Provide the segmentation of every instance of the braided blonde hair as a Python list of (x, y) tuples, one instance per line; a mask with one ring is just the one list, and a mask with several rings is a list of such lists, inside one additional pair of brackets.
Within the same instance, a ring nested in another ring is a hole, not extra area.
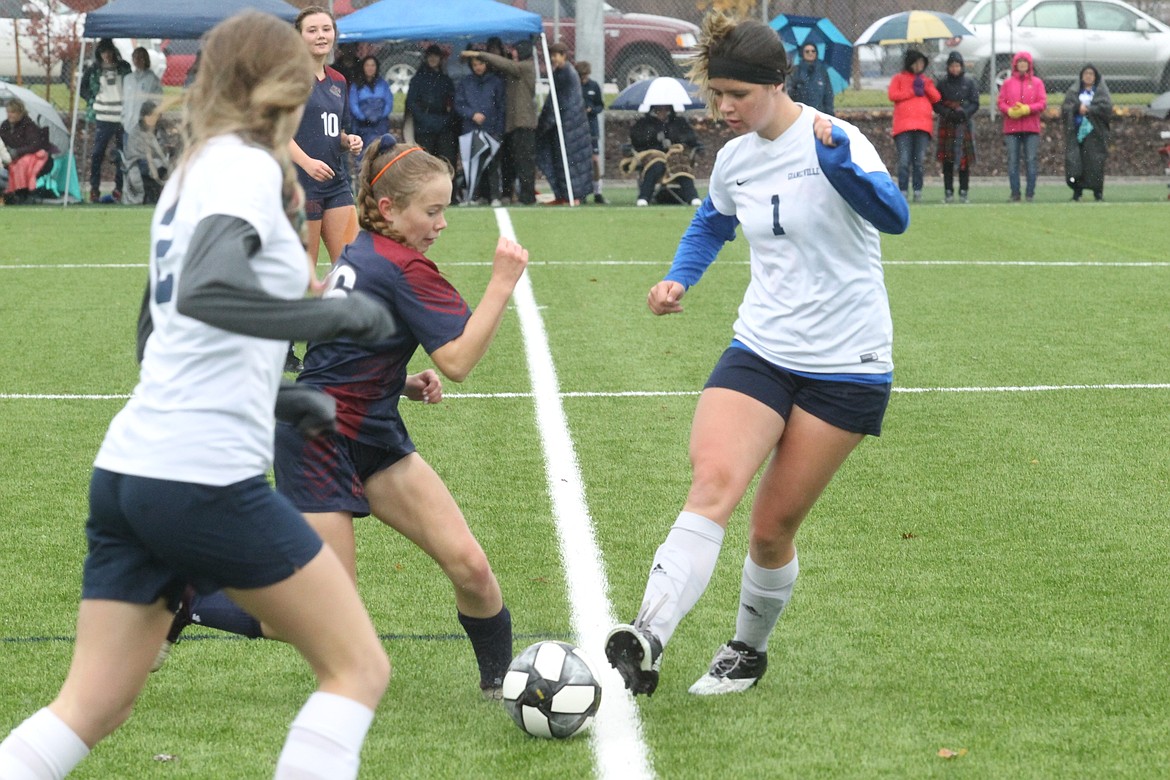
[(405, 239), (384, 218), (378, 206), (379, 199), (390, 198), (398, 209), (405, 208), (426, 182), (436, 176), (453, 177), (453, 167), (444, 159), (431, 155), (420, 147), (407, 144), (391, 144), (392, 136), (385, 135), (370, 144), (366, 149), (361, 168), (357, 207), (359, 224), (365, 230), (382, 235), (402, 243)]

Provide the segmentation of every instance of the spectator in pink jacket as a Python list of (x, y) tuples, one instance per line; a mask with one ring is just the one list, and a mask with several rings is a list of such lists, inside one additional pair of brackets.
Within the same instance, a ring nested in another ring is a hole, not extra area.
[(997, 102), (998, 111), (1004, 115), (1003, 130), (1005, 139), (1009, 182), (1012, 202), (1019, 202), (1021, 198), (1019, 174), (1021, 151), (1026, 169), (1025, 200), (1029, 202), (1033, 201), (1037, 176), (1037, 161), (1041, 124), (1040, 117), (1047, 104), (1046, 84), (1035, 74), (1031, 53), (1020, 51), (1013, 56), (1012, 73), (1000, 89)]
[(908, 49), (904, 56), (903, 70), (893, 76), (888, 87), (888, 98), (894, 103), (893, 120), (893, 135), (898, 154), (897, 173), (899, 187), (904, 197), (908, 195), (908, 185), (913, 184), (913, 200), (918, 203), (922, 196), (924, 159), (931, 140), (934, 123), (933, 106), (941, 97), (932, 79), (925, 76), (927, 58), (923, 53), (914, 49)]

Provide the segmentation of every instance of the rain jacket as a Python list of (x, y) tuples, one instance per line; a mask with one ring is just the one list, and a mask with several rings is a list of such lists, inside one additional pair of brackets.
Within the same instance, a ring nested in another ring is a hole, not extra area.
[[(1045, 84), (1035, 73), (1033, 60), (1030, 53), (1021, 51), (1014, 56), (1012, 62), (1012, 75), (1004, 83), (999, 92), (997, 103), (997, 108), (1003, 116), (1003, 134), (1026, 133), (1041, 133), (1041, 115), (1047, 105), (1047, 96)], [(1016, 118), (1009, 116), (1008, 111), (1019, 102), (1029, 107), (1029, 114)], [(1026, 60), (1029, 66), (1027, 71), (1022, 74), (1017, 71), (1017, 63), (1022, 59)]]
[[(888, 97), (894, 104), (892, 135), (896, 136), (904, 132), (917, 130), (932, 134), (934, 126), (933, 104), (942, 99), (932, 79), (923, 74), (917, 74), (903, 69), (892, 77), (888, 89)], [(924, 94), (920, 96), (914, 93), (914, 80), (922, 77)]]

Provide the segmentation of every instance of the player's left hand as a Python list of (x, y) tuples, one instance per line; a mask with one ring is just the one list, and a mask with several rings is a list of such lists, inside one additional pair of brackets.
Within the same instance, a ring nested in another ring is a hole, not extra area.
[(814, 120), (814, 136), (826, 146), (831, 147), (836, 146), (832, 139), (832, 131), (833, 125), (830, 119), (824, 115), (818, 114)]
[(353, 154), (358, 154), (362, 151), (364, 144), (363, 140), (360, 135), (352, 134), (346, 136), (346, 140), (348, 145), (348, 151)]
[(442, 385), (441, 378), (435, 370), (427, 369), (417, 374), (409, 375), (406, 380), (403, 393), (409, 400), (418, 401), (429, 404), (439, 403), (442, 399)]

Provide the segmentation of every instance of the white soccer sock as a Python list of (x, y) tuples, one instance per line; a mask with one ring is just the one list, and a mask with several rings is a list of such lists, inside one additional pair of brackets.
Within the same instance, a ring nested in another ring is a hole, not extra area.
[(71, 728), (54, 713), (47, 708), (42, 708), (14, 729), (0, 745), (0, 776), (6, 780), (62, 780), (89, 752), (89, 748)]
[(318, 691), (311, 695), (294, 720), (277, 763), (275, 780), (309, 780), (314, 777), (323, 780), (355, 780), (360, 764), (360, 751), (375, 713), (363, 704), (339, 695)]
[(798, 558), (794, 556), (790, 562), (777, 569), (765, 569), (752, 561), (749, 553), (744, 562), (735, 639), (761, 652), (767, 649), (768, 639), (791, 596), (799, 570)]
[(716, 523), (698, 514), (684, 511), (679, 514), (666, 539), (657, 549), (648, 579), (640, 614), (649, 615), (648, 628), (665, 646), (681, 620), (694, 606), (707, 587), (717, 560), (724, 536), (724, 529)]

